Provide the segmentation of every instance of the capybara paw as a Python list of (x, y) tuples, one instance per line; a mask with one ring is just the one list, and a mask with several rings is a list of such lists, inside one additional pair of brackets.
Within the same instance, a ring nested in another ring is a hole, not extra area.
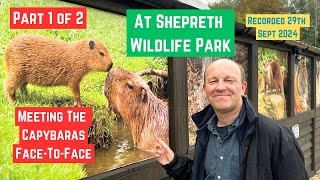
[(75, 102), (75, 107), (85, 107), (85, 105), (81, 102)]
[(15, 95), (8, 95), (8, 101), (13, 104), (15, 100)]

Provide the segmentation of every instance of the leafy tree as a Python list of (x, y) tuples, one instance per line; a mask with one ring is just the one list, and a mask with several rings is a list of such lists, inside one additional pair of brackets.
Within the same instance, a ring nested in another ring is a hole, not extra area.
[(301, 41), (307, 44), (315, 46), (320, 47), (320, 33), (318, 33), (320, 29), (320, 0), (222, 0), (208, 5), (212, 9), (234, 9), (236, 15), (235, 17), (236, 21), (240, 22), (245, 24), (246, 20), (246, 14), (310, 14), (310, 28), (301, 28), (301, 32), (300, 37), (301, 37)]
[(318, 33), (320, 28), (320, 4), (319, 0), (287, 0), (289, 1), (286, 8), (287, 8), (288, 13), (297, 14), (310, 14), (310, 27), (308, 28), (301, 28), (301, 41), (310, 45), (320, 47), (320, 34)]

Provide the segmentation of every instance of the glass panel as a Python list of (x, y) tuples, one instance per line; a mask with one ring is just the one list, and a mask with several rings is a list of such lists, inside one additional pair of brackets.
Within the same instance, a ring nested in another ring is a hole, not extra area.
[[(47, 79), (47, 85), (63, 78), (69, 78), (67, 62), (71, 61), (69, 69), (75, 70), (75, 79), (79, 78), (81, 74), (86, 74), (89, 69), (103, 72), (89, 72), (81, 81), (80, 86), (81, 98), (84, 105), (93, 109), (93, 125), (89, 129), (89, 142), (96, 144), (94, 164), (85, 164), (82, 170), (83, 164), (54, 164), (52, 171), (61, 168), (67, 172), (77, 169), (76, 171), (89, 176), (132, 164), (153, 157), (154, 153), (147, 153), (155, 150), (155, 137), (159, 137), (168, 142), (168, 112), (167, 101), (168, 97), (167, 90), (167, 58), (146, 58), (142, 57), (132, 58), (126, 58), (126, 16), (87, 7), (87, 29), (63, 29), (33, 29), (13, 30), (9, 29), (10, 19), (9, 13), (10, 7), (18, 6), (39, 7), (79, 7), (79, 5), (58, 1), (43, 1), (39, 0), (29, 1), (12, 0), (1, 4), (1, 15), (0, 28), (1, 35), (0, 46), (0, 56), (3, 57), (5, 47), (16, 36), (23, 33), (43, 35), (37, 39), (42, 39), (39, 44), (29, 36), (13, 45), (17, 50), (19, 58), (33, 55), (34, 61), (41, 58), (41, 62), (48, 60), (47, 64), (34, 63), (30, 62), (20, 65), (33, 69), (33, 73), (45, 73), (43, 69), (48, 70), (51, 77), (33, 75), (29, 77), (42, 77), (32, 81), (41, 86), (36, 86), (30, 81), (26, 88), (30, 94), (26, 95), (17, 90), (16, 97), (16, 106), (43, 106), (74, 107), (73, 96), (68, 86), (48, 87), (42, 86)], [(15, 169), (17, 165), (12, 164), (12, 144), (18, 141), (18, 128), (14, 126), (14, 107), (8, 101), (5, 96), (3, 85), (7, 75), (4, 60), (0, 59), (0, 114), (1, 120), (6, 126), (4, 133), (13, 138), (0, 145), (1, 149), (8, 149), (3, 153), (9, 156), (3, 160), (10, 169)], [(45, 168), (46, 174), (50, 174), (47, 165), (37, 165), (26, 164), (22, 166), (29, 166), (33, 172)], [(106, 62), (110, 55), (113, 61), (113, 68), (107, 73)], [(58, 63), (63, 61), (61, 68), (55, 68)], [(74, 43), (85, 39), (88, 43)], [(76, 62), (85, 61), (80, 67)], [(68, 51), (64, 48), (76, 47)], [(79, 61), (73, 62), (75, 56)], [(51, 38), (47, 42), (44, 37)], [(12, 73), (15, 69), (7, 69)], [(64, 85), (65, 81), (61, 81), (60, 85)], [(108, 73), (109, 80), (105, 81)], [(22, 46), (16, 45), (25, 42)], [(150, 71), (150, 67), (154, 70), (160, 71)], [(28, 79), (24, 73), (23, 78)], [(24, 49), (29, 50), (26, 54)], [(19, 174), (26, 174), (24, 171)], [(94, 40), (89, 43), (89, 39)], [(108, 98), (104, 95), (108, 93)], [(1, 116), (7, 114), (11, 116)], [(85, 53), (94, 53), (89, 55)]]
[[(191, 116), (195, 113), (200, 111), (209, 104), (205, 95), (202, 88), (203, 84), (203, 76), (205, 69), (212, 61), (216, 59), (221, 59), (219, 58), (189, 58), (187, 62), (188, 70), (188, 108), (189, 142), (190, 147), (195, 144), (197, 127), (193, 122)], [(229, 58), (237, 62), (243, 66), (247, 77), (247, 70), (248, 48), (246, 44), (242, 43), (236, 42), (235, 46), (236, 50), (236, 56), (233, 58)]]
[(258, 50), (258, 109), (259, 113), (274, 119), (281, 119), (287, 117), (286, 104), (286, 98), (285, 96), (287, 88), (287, 72), (288, 67), (287, 65), (288, 53), (286, 52), (274, 49), (262, 47), (259, 47)]
[[(167, 58), (142, 58), (144, 57), (134, 58), (126, 57), (126, 17), (111, 13), (94, 10), (92, 10), (102, 14), (96, 17), (102, 17), (106, 16), (106, 18), (93, 18), (99, 24), (103, 22), (115, 22), (115, 24), (104, 30), (111, 33), (114, 38), (111, 45), (113, 49), (112, 55), (114, 55), (114, 67), (109, 74), (109, 78), (105, 83), (106, 87), (105, 91), (109, 93), (107, 100), (110, 108), (116, 116), (108, 115), (112, 119), (113, 125), (100, 127), (108, 128), (111, 138), (107, 148), (96, 148), (95, 155), (95, 163), (84, 165), (88, 175), (92, 175), (121, 167), (145, 160), (153, 157), (155, 150), (156, 141), (155, 137), (159, 137), (168, 143), (168, 128), (169, 121), (167, 101), (168, 103), (168, 76), (163, 74), (167, 74)], [(124, 68), (125, 72), (119, 70), (115, 71), (115, 68)], [(90, 11), (86, 13), (90, 14)]]

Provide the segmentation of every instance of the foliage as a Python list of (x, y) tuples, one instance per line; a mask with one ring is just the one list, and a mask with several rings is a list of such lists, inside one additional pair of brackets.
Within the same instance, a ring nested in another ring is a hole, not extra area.
[(246, 20), (246, 14), (310, 14), (310, 28), (301, 28), (301, 41), (307, 44), (315, 46), (320, 48), (320, 32), (319, 34), (320, 26), (320, 0), (267, 0), (269, 1), (261, 0), (221, 0), (216, 2), (208, 5), (212, 9), (235, 9), (236, 18), (235, 16), (236, 21), (240, 22), (245, 24)]
[(208, 6), (210, 7), (208, 8), (215, 9), (235, 9), (236, 7), (237, 2), (238, 4), (238, 0), (220, 0), (222, 1), (218, 1), (214, 3), (210, 3)]
[(258, 60), (259, 58), (258, 65), (258, 72), (263, 72), (264, 67), (263, 62), (264, 60), (268, 60), (270, 62), (272, 60), (277, 59), (277, 57), (276, 50), (268, 48), (259, 47), (258, 50)]

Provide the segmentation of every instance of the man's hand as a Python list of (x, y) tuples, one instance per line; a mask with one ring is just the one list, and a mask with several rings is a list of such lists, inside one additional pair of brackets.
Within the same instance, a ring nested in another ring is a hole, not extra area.
[(159, 162), (160, 164), (164, 165), (168, 164), (172, 161), (174, 157), (174, 153), (173, 152), (166, 143), (159, 138), (157, 138), (158, 142), (157, 146), (156, 144), (156, 150), (157, 148), (156, 152), (155, 157)]

